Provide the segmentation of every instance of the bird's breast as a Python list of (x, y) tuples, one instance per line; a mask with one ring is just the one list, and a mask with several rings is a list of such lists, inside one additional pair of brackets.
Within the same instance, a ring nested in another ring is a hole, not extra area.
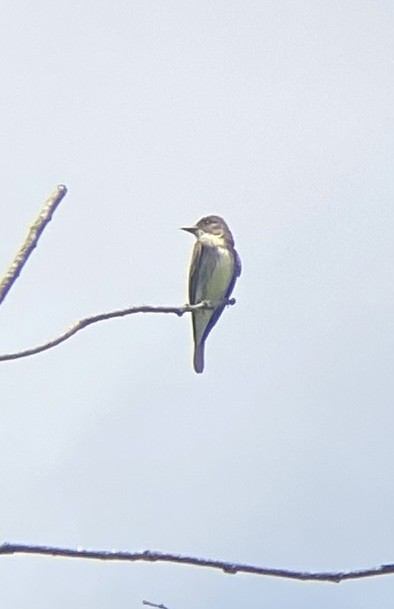
[(231, 251), (224, 247), (205, 247), (200, 262), (199, 280), (197, 284), (196, 302), (203, 300), (210, 300), (213, 302), (222, 300), (225, 296), (232, 279), (234, 271), (234, 258)]

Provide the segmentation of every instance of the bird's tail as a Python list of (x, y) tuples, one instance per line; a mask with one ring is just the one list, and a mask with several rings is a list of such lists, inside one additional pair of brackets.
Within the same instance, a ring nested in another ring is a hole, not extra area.
[(194, 356), (194, 368), (196, 373), (202, 373), (204, 368), (204, 350), (205, 344), (202, 340), (201, 342), (195, 345)]

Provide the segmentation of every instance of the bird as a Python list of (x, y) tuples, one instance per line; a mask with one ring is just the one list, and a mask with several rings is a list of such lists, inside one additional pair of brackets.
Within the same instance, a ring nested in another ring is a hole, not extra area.
[(234, 240), (231, 232), (224, 219), (216, 215), (210, 215), (200, 219), (195, 225), (181, 228), (196, 237), (189, 270), (189, 303), (193, 305), (208, 300), (214, 308), (197, 310), (192, 312), (192, 319), (194, 346), (194, 352), (193, 363), (195, 372), (199, 374), (204, 371), (204, 355), (206, 339), (220, 317), (233, 290), (235, 283), (241, 272), (241, 262), (238, 254), (234, 247)]

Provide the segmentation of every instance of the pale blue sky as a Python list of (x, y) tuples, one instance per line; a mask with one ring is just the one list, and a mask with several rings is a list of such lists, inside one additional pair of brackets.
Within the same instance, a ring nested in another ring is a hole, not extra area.
[[(0, 540), (127, 550), (155, 549), (298, 570), (352, 569), (394, 562), (394, 449), (393, 109), (394, 11), (392, 2), (316, 0), (234, 1), (108, 0), (5, 2), (0, 12), (0, 127), (1, 183), (0, 266), (5, 269), (55, 183), (65, 183), (70, 191), (2, 308), (0, 319), (1, 353), (32, 346), (54, 336), (83, 316), (135, 304), (181, 305), (187, 298), (187, 268), (194, 239), (177, 228), (212, 212), (224, 216), (232, 229), (244, 269), (235, 291), (237, 305), (226, 311), (207, 341), (206, 370), (201, 377), (192, 370), (190, 319), (162, 315), (135, 316), (91, 327), (55, 349), (32, 358), (1, 364)], [(0, 603), (9, 608), (140, 607), (144, 598), (177, 609), (258, 607), (262, 609), (392, 608), (394, 577), (332, 585), (293, 582), (162, 565), (103, 564), (28, 557), (2, 557)]]

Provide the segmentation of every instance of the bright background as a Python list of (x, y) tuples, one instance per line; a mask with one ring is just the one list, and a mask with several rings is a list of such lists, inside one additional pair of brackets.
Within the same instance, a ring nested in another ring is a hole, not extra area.
[[(30, 347), (50, 339), (83, 316), (137, 304), (183, 305), (187, 298), (186, 278), (193, 238), (177, 229), (209, 213), (222, 214), (232, 228), (244, 271), (236, 287), (237, 305), (228, 309), (207, 341), (206, 372), (200, 377), (192, 371), (190, 318), (160, 315), (139, 315), (95, 325), (45, 354), (0, 365), (0, 540), (102, 549), (159, 550), (299, 570), (348, 570), (394, 562), (394, 322), (394, 207), (393, 203), (394, 7), (392, 1), (310, 0), (153, 0), (3, 1), (0, 22), (0, 121), (1, 191), (0, 264), (4, 273), (53, 186), (64, 182), (70, 190), (0, 312), (1, 353)], [(27, 556), (1, 557), (0, 605), (7, 608), (142, 607), (142, 599), (165, 604), (169, 609), (258, 608), (347, 609), (393, 606), (394, 576), (334, 585), (303, 583), (158, 564), (110, 564)]]

